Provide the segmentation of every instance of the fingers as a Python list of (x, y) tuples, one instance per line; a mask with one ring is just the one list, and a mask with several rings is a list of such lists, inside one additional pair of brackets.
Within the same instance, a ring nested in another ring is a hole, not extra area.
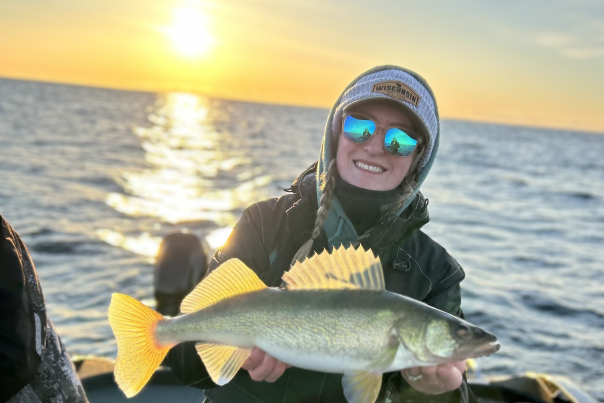
[(286, 367), (285, 363), (282, 362), (271, 357), (274, 361), (275, 362), (274, 366), (272, 370), (266, 377), (264, 380), (267, 382), (274, 382), (283, 375), (284, 371), (285, 371)]
[(255, 368), (262, 363), (263, 360), (266, 353), (262, 350), (258, 348), (253, 348), (251, 353), (247, 360), (246, 360), (242, 366), (243, 369), (247, 370), (251, 370)]
[(251, 378), (256, 381), (261, 381), (274, 382), (282, 375), (286, 369), (292, 367), (284, 363), (267, 354), (263, 351), (257, 348), (254, 348), (248, 359), (243, 363), (242, 368), (248, 370)]
[(427, 369), (420, 367), (414, 367), (412, 368), (408, 368), (407, 370), (403, 370), (402, 373), (407, 382), (412, 383), (417, 381), (422, 378), (424, 374), (422, 373), (422, 369), (425, 373)]
[(448, 363), (437, 366), (436, 375), (441, 389), (446, 391), (453, 390), (457, 388), (461, 385), (463, 379), (462, 376), (463, 370), (460, 371), (458, 367), (452, 363)]
[(463, 374), (466, 368), (466, 360), (462, 360), (462, 361), (453, 362), (452, 364)]
[(447, 363), (434, 366), (409, 368), (401, 371), (401, 374), (410, 385), (417, 390), (429, 394), (438, 394), (457, 389), (461, 384), (463, 379), (462, 376), (465, 366), (465, 361)]

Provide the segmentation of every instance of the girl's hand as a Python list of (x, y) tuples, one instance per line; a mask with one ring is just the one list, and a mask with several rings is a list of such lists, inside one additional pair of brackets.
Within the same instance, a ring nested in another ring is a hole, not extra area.
[(463, 379), (462, 375), (465, 369), (465, 360), (461, 361), (442, 364), (436, 366), (407, 368), (401, 371), (402, 376), (414, 389), (427, 394), (440, 394), (457, 389), (461, 384)]
[(258, 348), (254, 347), (250, 355), (242, 366), (243, 369), (248, 370), (251, 378), (255, 381), (275, 382), (283, 374), (286, 369), (291, 367), (291, 365), (286, 364), (265, 353), (264, 351)]

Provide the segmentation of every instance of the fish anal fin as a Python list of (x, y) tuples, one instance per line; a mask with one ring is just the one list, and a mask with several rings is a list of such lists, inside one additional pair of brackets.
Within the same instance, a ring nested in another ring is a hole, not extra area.
[(344, 375), (342, 379), (342, 383), (345, 397), (349, 403), (372, 403), (376, 401), (382, 384), (382, 374), (373, 372), (355, 371)]
[(266, 286), (251, 269), (238, 259), (230, 259), (221, 265), (207, 276), (190, 294), (186, 296), (181, 304), (180, 309), (182, 313), (190, 313), (212, 305), (220, 301), (234, 296), (264, 289)]
[(359, 290), (384, 291), (385, 286), (382, 268), (379, 257), (375, 256), (371, 250), (366, 251), (361, 247), (356, 248), (340, 246), (331, 253), (325, 251), (302, 262), (298, 262), (287, 272), (282, 277), (286, 284), (287, 290), (347, 289)]
[(214, 383), (221, 386), (227, 383), (232, 379), (251, 353), (251, 349), (241, 348), (210, 343), (197, 342), (195, 347)]

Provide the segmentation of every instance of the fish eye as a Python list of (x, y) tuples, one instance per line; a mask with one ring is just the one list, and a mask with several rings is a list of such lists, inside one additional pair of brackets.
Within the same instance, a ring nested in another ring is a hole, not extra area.
[(463, 324), (460, 324), (457, 328), (455, 332), (457, 336), (461, 339), (465, 339), (470, 337), (471, 333), (470, 329), (467, 325)]

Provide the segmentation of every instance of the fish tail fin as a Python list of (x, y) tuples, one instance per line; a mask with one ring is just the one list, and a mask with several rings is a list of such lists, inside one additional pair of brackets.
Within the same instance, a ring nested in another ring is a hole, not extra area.
[(158, 322), (164, 320), (163, 316), (135, 299), (123, 294), (113, 293), (109, 310), (109, 321), (117, 341), (118, 353), (115, 363), (114, 375), (117, 383), (128, 398), (137, 394), (149, 380), (172, 346), (163, 346), (158, 344), (155, 338), (155, 329)]

